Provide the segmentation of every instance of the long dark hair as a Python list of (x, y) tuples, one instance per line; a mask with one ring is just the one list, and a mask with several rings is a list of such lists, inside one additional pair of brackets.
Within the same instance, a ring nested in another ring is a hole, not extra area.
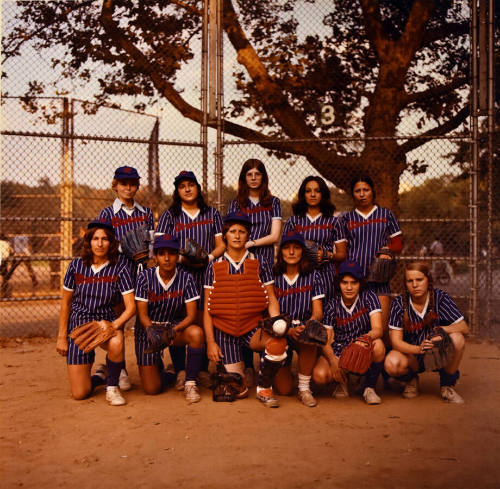
[(373, 198), (373, 203), (375, 203), (376, 193), (374, 183), (370, 176), (366, 175), (360, 175), (352, 179), (350, 184), (351, 196), (353, 196), (354, 192), (354, 188), (357, 183), (361, 182), (365, 183), (371, 187)]
[[(277, 255), (276, 262), (273, 267), (273, 272), (276, 276), (284, 274), (286, 271), (286, 267), (287, 265), (283, 258), (282, 249), (282, 245), (280, 245)], [(303, 276), (308, 274), (313, 271), (313, 265), (311, 261), (305, 256), (304, 252), (299, 263), (299, 275)]]
[(96, 227), (86, 230), (85, 234), (83, 238), (83, 244), (81, 254), (82, 260), (85, 266), (91, 266), (93, 262), (93, 253), (91, 247), (91, 241), (96, 231), (100, 229), (104, 230), (109, 241), (110, 245), (107, 255), (107, 257), (111, 265), (116, 264), (119, 254), (118, 247), (119, 249), (119, 244), (114, 234), (111, 230), (106, 227)]
[(269, 181), (267, 172), (263, 162), (258, 159), (249, 159), (243, 164), (238, 181), (238, 190), (236, 198), (238, 204), (241, 210), (247, 207), (249, 196), (249, 189), (246, 180), (246, 173), (250, 170), (256, 168), (262, 175), (262, 183), (259, 192), (259, 203), (263, 206), (270, 206), (272, 202), (272, 196), (269, 190)]
[[(179, 194), (178, 189), (178, 185), (176, 185), (173, 194), (173, 201), (169, 209), (169, 210), (174, 217), (178, 217), (180, 215), (182, 208), (182, 201)], [(198, 182), (194, 182), (196, 185), (198, 190), (197, 201), (197, 205), (200, 210), (200, 214), (204, 214), (209, 207), (206, 203), (202, 193), (200, 184)]]
[(293, 213), (294, 215), (303, 217), (307, 213), (308, 205), (305, 200), (306, 186), (309, 182), (314, 181), (317, 183), (320, 189), (321, 197), (319, 208), (324, 217), (332, 217), (335, 211), (335, 207), (331, 200), (330, 191), (323, 178), (319, 176), (314, 176), (310, 175), (303, 180), (298, 191), (297, 201), (292, 206)]
[(425, 315), (421, 324), (422, 328), (427, 328), (431, 326), (437, 318), (437, 314), (434, 310), (434, 293), (432, 276), (429, 265), (427, 263), (419, 261), (409, 262), (405, 267), (405, 291), (402, 296), (403, 302), (403, 328), (407, 330), (411, 323), (408, 315), (409, 301), (410, 294), (406, 286), (406, 271), (417, 271), (423, 273), (428, 280), (428, 285), (429, 301), (428, 310)]

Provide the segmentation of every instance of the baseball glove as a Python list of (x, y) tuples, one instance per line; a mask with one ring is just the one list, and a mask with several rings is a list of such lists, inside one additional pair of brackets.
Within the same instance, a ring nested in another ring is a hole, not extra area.
[(131, 229), (122, 237), (120, 242), (123, 253), (130, 258), (138, 265), (145, 267), (149, 256), (149, 247), (150, 237), (149, 232), (145, 226), (142, 227)]
[(373, 361), (373, 347), (372, 338), (368, 335), (362, 335), (354, 340), (346, 347), (342, 351), (339, 361), (339, 367), (349, 372), (360, 375), (365, 374)]
[[(368, 275), (367, 282), (381, 283), (385, 283), (389, 282), (394, 275), (396, 268), (396, 260), (393, 251), (388, 248), (381, 248), (377, 253), (374, 260), (370, 266)], [(379, 258), (384, 254), (392, 257), (389, 259)]]
[(434, 371), (443, 368), (451, 362), (455, 353), (454, 345), (448, 333), (442, 327), (435, 327), (428, 336), (427, 339), (431, 339), (437, 336), (441, 336), (442, 339), (434, 344), (433, 348), (429, 349), (424, 352), (423, 360), (426, 371)]
[(207, 265), (209, 261), (208, 253), (195, 241), (187, 237), (185, 244), (185, 248), (181, 249), (180, 254), (185, 258), (183, 263), (189, 267), (196, 269), (199, 269)]
[(240, 394), (242, 394), (245, 390), (242, 376), (237, 373), (227, 372), (223, 364), (219, 362), (216, 372), (211, 374), (213, 394), (213, 401), (218, 402), (232, 402), (236, 400)]
[[(315, 268), (321, 268), (325, 264), (329, 262), (327, 255), (327, 250), (315, 242), (311, 240), (305, 240), (306, 245), (304, 249), (304, 253), (307, 259), (312, 263)], [(321, 259), (318, 258), (318, 252), (322, 250)]]
[(265, 318), (259, 322), (259, 327), (264, 331), (270, 334), (274, 337), (280, 338), (285, 336), (291, 326), (291, 318), (287, 315), (277, 315), (279, 316), (269, 317)]
[(308, 344), (321, 347), (327, 343), (327, 333), (325, 328), (322, 323), (314, 319), (310, 319), (305, 322), (305, 328), (299, 336), (297, 341), (301, 343)]
[(158, 322), (152, 321), (152, 325), (146, 328), (149, 345), (145, 351), (146, 354), (161, 352), (163, 349), (171, 344), (175, 338), (176, 334), (173, 323), (169, 322)]
[(86, 353), (90, 352), (111, 338), (116, 335), (116, 331), (113, 327), (111, 322), (104, 320), (92, 321), (84, 324), (77, 327), (70, 333), (70, 337), (78, 347)]

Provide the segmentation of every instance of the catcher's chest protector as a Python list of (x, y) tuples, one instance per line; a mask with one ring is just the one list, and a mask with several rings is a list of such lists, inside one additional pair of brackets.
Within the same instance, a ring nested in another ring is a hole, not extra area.
[(214, 279), (213, 285), (208, 300), (208, 310), (212, 316), (214, 325), (219, 329), (234, 336), (241, 336), (256, 327), (262, 318), (262, 311), (268, 306), (268, 298), (267, 293), (259, 277), (259, 262), (255, 259), (246, 259), (243, 265), (243, 274), (229, 274), (229, 262), (225, 261), (213, 263)]

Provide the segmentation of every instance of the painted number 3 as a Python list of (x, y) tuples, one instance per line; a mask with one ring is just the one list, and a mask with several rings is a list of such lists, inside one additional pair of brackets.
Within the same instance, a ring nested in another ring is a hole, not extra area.
[(321, 124), (324, 125), (329, 125), (333, 124), (335, 118), (334, 115), (334, 107), (331, 105), (326, 104), (321, 106)]

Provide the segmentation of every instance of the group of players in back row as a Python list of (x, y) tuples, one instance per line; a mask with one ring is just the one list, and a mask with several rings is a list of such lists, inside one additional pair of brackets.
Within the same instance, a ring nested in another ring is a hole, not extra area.
[[(158, 395), (173, 378), (177, 388), (182, 389), (189, 404), (201, 400), (197, 385), (208, 380), (208, 361), (224, 365), (226, 371), (241, 375), (241, 387), (236, 398), (244, 398), (255, 381), (257, 398), (269, 408), (280, 405), (274, 394), (290, 395), (297, 388), (301, 403), (312, 408), (317, 404), (312, 389), (332, 384), (334, 398), (349, 397), (348, 374), (338, 365), (342, 351), (358, 338), (368, 334), (373, 348), (373, 361), (358, 385), (367, 404), (379, 404), (381, 400), (375, 389), (381, 373), (386, 384), (395, 379), (401, 383), (405, 399), (418, 396), (418, 374), (424, 372), (423, 353), (442, 338), (429, 339), (429, 333), (437, 326), (443, 327), (453, 342), (455, 352), (450, 363), (439, 370), (442, 399), (459, 404), (464, 401), (455, 390), (468, 327), (453, 300), (443, 291), (434, 288), (428, 264), (419, 261), (405, 266), (405, 292), (391, 302), (389, 283), (367, 282), (366, 277), (376, 255), (385, 248), (396, 254), (402, 251), (401, 231), (393, 212), (376, 204), (374, 182), (367, 176), (359, 176), (351, 184), (354, 209), (336, 218), (326, 182), (319, 176), (309, 176), (301, 183), (292, 214), (283, 227), (280, 200), (270, 194), (265, 166), (260, 160), (250, 159), (241, 167), (236, 198), (230, 202), (226, 217), (206, 204), (195, 175), (190, 171), (182, 171), (174, 179), (173, 203), (161, 216), (155, 230), (152, 211), (134, 200), (141, 176), (130, 166), (116, 169), (112, 184), (118, 198), (88, 225), (81, 257), (72, 260), (65, 275), (56, 351), (66, 356), (72, 396), (76, 399), (86, 399), (97, 385), (106, 385), (106, 399), (113, 405), (126, 404), (121, 391), (131, 389), (125, 364), (123, 326), (136, 314), (134, 331), (136, 357), (144, 393)], [(109, 320), (117, 333), (101, 346), (106, 350), (106, 365), (97, 365), (92, 375), (95, 354), (82, 351), (68, 335), (78, 326), (93, 320)], [(150, 232), (155, 265), (142, 271), (120, 251), (120, 240), (128, 230), (143, 226)], [(161, 352), (150, 352), (147, 330), (155, 322), (174, 322), (176, 334), (169, 348), (174, 370), (164, 367)], [(307, 320), (321, 321), (328, 332), (326, 346), (320, 347), (299, 341)], [(207, 265), (193, 270), (180, 253), (189, 237), (209, 253)], [(290, 316), (292, 326), (281, 339), (260, 328), (263, 316), (272, 318), (282, 314)], [(306, 239), (319, 244), (318, 267), (305, 255)], [(298, 386), (291, 372), (293, 350), (298, 354)], [(259, 352), (259, 365), (254, 379), (254, 351)], [(275, 243), (280, 245), (275, 258)]]

